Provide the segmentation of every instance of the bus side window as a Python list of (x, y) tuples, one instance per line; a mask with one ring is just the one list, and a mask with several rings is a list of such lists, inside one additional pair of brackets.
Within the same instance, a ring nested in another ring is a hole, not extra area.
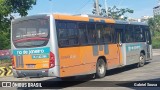
[(125, 41), (126, 43), (130, 43), (134, 42), (134, 37), (133, 30), (133, 26), (129, 25), (125, 27), (126, 31), (125, 29)]
[(66, 26), (67, 24), (63, 22), (56, 22), (57, 26), (58, 38), (58, 42), (60, 47), (68, 46), (69, 44), (68, 38), (66, 37), (68, 37), (68, 33), (66, 29)]
[(61, 21), (56, 22), (57, 25), (58, 37), (59, 46), (61, 47), (72, 46), (79, 45), (79, 34), (78, 36), (79, 32), (78, 33), (79, 30), (77, 28), (77, 23), (75, 22)]
[(68, 38), (69, 42), (69, 46), (78, 45), (79, 43), (79, 34), (78, 36), (79, 33), (77, 27), (77, 23), (75, 22), (68, 22), (67, 24)]
[(87, 30), (88, 36), (87, 34), (88, 38), (88, 44), (97, 44), (97, 37), (98, 39), (97, 31), (95, 27), (95, 24), (94, 23), (91, 23), (87, 24)]
[(86, 28), (86, 24), (84, 23), (79, 23), (78, 26), (80, 38), (79, 41), (80, 39), (80, 44), (84, 45), (88, 44), (87, 33)]
[(150, 45), (152, 44), (151, 38), (151, 34), (148, 26), (144, 26), (143, 28), (145, 32), (145, 37), (147, 44), (151, 44)]
[(141, 27), (139, 26), (134, 26), (134, 30), (135, 40), (137, 42), (143, 42), (144, 40), (144, 33)]
[(96, 28), (98, 35), (98, 42), (101, 44), (105, 43), (104, 42), (104, 33), (103, 35), (104, 31), (104, 28), (102, 24), (98, 24), (97, 23)]
[(96, 27), (96, 29), (98, 33), (98, 40), (100, 44), (104, 44), (114, 42), (112, 41), (114, 37), (113, 32), (114, 34), (113, 29), (111, 26), (112, 25), (101, 24), (97, 24)]
[(104, 40), (104, 43), (113, 43), (114, 41), (113, 42), (114, 38), (114, 36), (113, 38), (114, 34), (113, 36), (114, 30), (111, 25), (105, 25), (104, 28), (105, 26), (103, 33), (102, 31), (104, 38), (103, 36)]
[(115, 33), (116, 39), (116, 43), (123, 43), (124, 41), (123, 35), (124, 31), (124, 27), (126, 26), (120, 24), (116, 24), (115, 27)]

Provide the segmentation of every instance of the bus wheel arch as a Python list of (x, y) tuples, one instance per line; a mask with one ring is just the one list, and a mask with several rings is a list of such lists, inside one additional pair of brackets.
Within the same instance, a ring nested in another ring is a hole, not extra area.
[(143, 50), (139, 53), (141, 54), (142, 53), (144, 55), (146, 55), (145, 51)]
[(103, 59), (106, 64), (107, 64), (107, 60), (105, 56), (99, 56), (98, 60), (97, 58), (97, 63), (99, 59)]
[(105, 77), (107, 68), (106, 66), (107, 62), (106, 58), (104, 56), (100, 56), (97, 60), (96, 67), (96, 76), (97, 78), (101, 78)]

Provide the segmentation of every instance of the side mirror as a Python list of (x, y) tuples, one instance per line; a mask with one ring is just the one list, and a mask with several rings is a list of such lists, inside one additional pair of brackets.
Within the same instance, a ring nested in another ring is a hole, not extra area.
[(121, 47), (122, 45), (122, 43), (118, 43), (117, 46)]
[(122, 43), (119, 43), (119, 46), (122, 46)]

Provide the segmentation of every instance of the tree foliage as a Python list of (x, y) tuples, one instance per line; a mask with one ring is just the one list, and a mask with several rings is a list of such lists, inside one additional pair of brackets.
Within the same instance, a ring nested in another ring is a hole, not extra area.
[(10, 25), (11, 21), (14, 17), (11, 15), (14, 13), (19, 13), (20, 16), (25, 16), (29, 13), (26, 12), (31, 9), (33, 5), (37, 4), (36, 3), (36, 0), (0, 0), (0, 50), (3, 49), (9, 49), (10, 47)]
[(160, 32), (160, 15), (156, 15), (158, 16), (154, 16), (154, 18), (150, 18), (148, 21), (148, 25), (149, 25), (151, 31), (152, 31), (154, 37), (154, 33), (156, 32)]
[(152, 44), (153, 48), (157, 48), (156, 49), (160, 48), (160, 41), (159, 43), (160, 39), (160, 15), (156, 15), (158, 16), (154, 16), (154, 17), (149, 19), (148, 22), (149, 28), (150, 26), (150, 30), (152, 33)]
[[(127, 13), (134, 13), (134, 11), (128, 8), (122, 8), (120, 9), (115, 6), (111, 7), (108, 8), (108, 17), (111, 17), (115, 19), (120, 19), (125, 20), (129, 17), (123, 16)], [(107, 16), (106, 12), (107, 14), (106, 9), (102, 8), (102, 7), (103, 6), (99, 5), (100, 9), (100, 15), (104, 17), (105, 17)], [(96, 11), (95, 6), (92, 12), (94, 14), (96, 14)]]

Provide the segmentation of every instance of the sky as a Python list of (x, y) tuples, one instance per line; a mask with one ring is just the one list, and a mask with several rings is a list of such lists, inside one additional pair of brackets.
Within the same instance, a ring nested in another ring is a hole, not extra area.
[[(37, 0), (36, 6), (35, 4), (31, 10), (29, 10), (28, 15), (33, 15), (45, 13), (55, 13), (72, 14), (92, 14), (93, 4), (95, 0)], [(115, 5), (116, 6), (119, 8), (128, 8), (134, 10), (134, 13), (132, 14), (127, 14), (124, 16), (127, 16), (133, 18), (139, 18), (143, 16), (153, 16), (153, 7), (157, 6), (158, 4), (158, 0), (106, 0), (107, 2), (107, 6), (111, 7)], [(105, 0), (99, 0), (100, 4), (102, 4), (103, 7), (105, 7), (104, 4)]]

